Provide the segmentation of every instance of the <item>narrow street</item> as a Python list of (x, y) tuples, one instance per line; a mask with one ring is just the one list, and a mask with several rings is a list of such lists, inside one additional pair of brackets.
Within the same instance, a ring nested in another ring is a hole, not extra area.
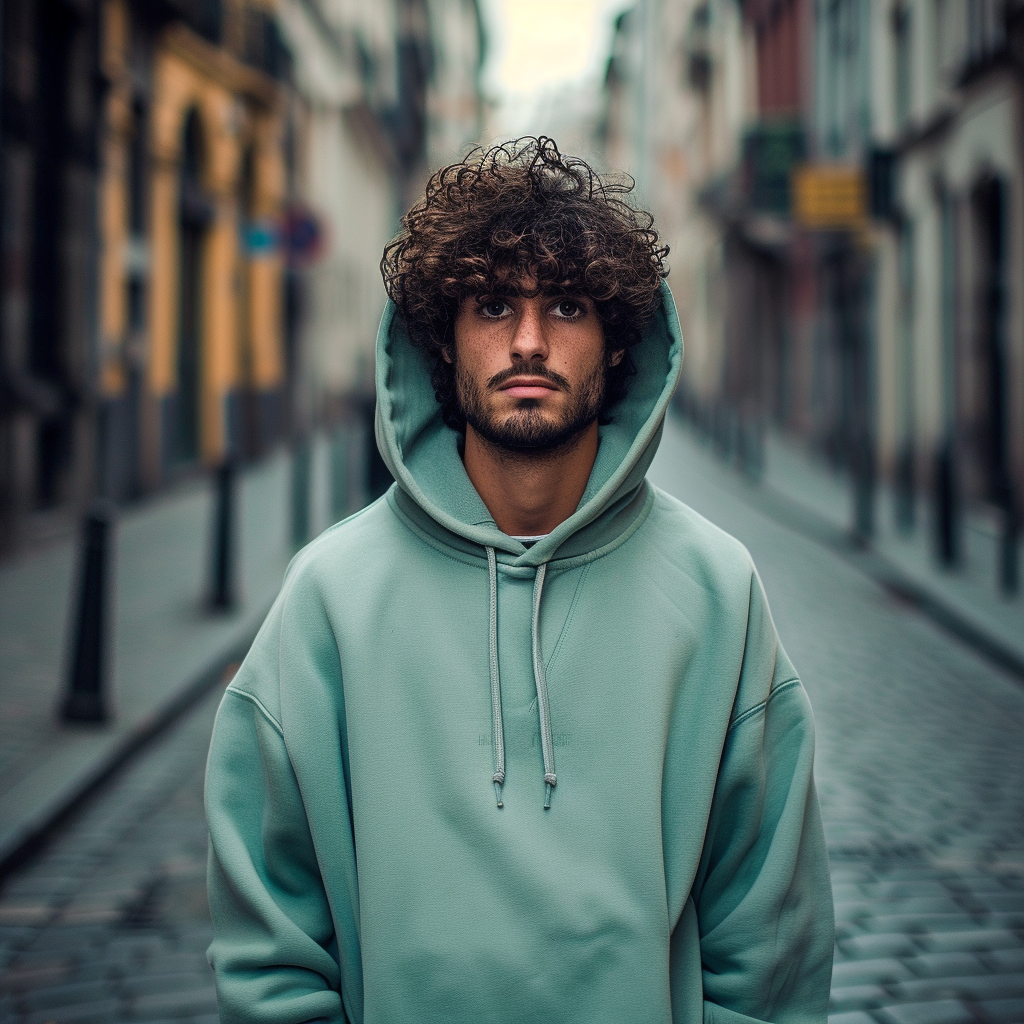
[[(1024, 1020), (1024, 727), (1024, 683), (995, 668), (828, 550), (762, 513), (744, 495), (745, 485), (670, 422), (651, 478), (746, 543), (759, 567), (781, 637), (809, 691), (818, 726), (817, 776), (832, 859), (838, 930), (832, 1024), (1016, 1024)], [(124, 770), (7, 884), (0, 896), (0, 963), (4, 970), (0, 1020), (25, 1024), (166, 1020), (216, 1022), (214, 989), (203, 955), (211, 934), (204, 894), (205, 848), (201, 792), (204, 756), (219, 689)]]
[(996, 668), (826, 548), (758, 511), (750, 488), (670, 420), (650, 478), (746, 544), (761, 575), (780, 636), (809, 693), (817, 724), (816, 775), (832, 862), (837, 931), (831, 1024), (972, 1024), (1016, 1024), (1024, 1019), (1024, 764), (1020, 739), (1024, 731), (1024, 682)]
[(0, 1003), (0, 1021), (75, 1024), (89, 1022), (186, 1020), (214, 1024), (218, 1019), (212, 976), (204, 955), (212, 935), (205, 895), (206, 841), (202, 796), (205, 756), (221, 686), (120, 772), (31, 863), (10, 879), (0, 898), (0, 945), (4, 977)]

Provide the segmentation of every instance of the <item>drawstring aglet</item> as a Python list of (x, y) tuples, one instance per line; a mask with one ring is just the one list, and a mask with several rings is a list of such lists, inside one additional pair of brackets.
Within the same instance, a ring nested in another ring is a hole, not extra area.
[(503, 808), (502, 792), (502, 788), (504, 780), (504, 773), (499, 772), (494, 774), (493, 781), (498, 809), (499, 808)]
[(544, 808), (545, 810), (550, 809), (552, 791), (557, 782), (556, 777), (554, 773), (547, 773), (544, 778), (545, 784), (545, 799)]

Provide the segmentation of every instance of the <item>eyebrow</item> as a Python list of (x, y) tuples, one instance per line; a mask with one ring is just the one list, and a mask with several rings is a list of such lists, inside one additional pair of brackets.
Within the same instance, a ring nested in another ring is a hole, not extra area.
[(593, 301), (584, 289), (558, 288), (541, 288), (528, 292), (519, 287), (507, 287), (479, 293), (476, 296), (476, 301), (481, 302), (498, 298), (521, 297), (570, 298), (577, 300), (586, 299)]

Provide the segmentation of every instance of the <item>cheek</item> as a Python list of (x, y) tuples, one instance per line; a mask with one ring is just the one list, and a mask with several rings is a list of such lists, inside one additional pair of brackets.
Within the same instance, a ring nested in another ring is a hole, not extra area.
[(491, 339), (479, 336), (468, 339), (462, 339), (456, 346), (455, 355), (459, 373), (467, 380), (483, 383), (508, 365), (508, 351), (500, 344)]
[(603, 373), (606, 366), (606, 354), (603, 333), (599, 330), (588, 335), (585, 346), (581, 346), (581, 359), (579, 364), (581, 371), (588, 375), (592, 375), (599, 372)]

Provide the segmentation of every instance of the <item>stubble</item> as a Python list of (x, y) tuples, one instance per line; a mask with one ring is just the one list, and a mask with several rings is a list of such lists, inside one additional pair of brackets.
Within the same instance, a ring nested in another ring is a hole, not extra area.
[(552, 381), (568, 394), (570, 400), (561, 416), (553, 419), (542, 412), (540, 399), (519, 399), (515, 410), (508, 414), (496, 414), (488, 399), (503, 382), (524, 371), (522, 367), (512, 367), (496, 375), (481, 387), (457, 362), (455, 368), (456, 395), (462, 414), (482, 440), (499, 453), (512, 457), (540, 458), (565, 453), (578, 444), (587, 429), (598, 417), (605, 393), (605, 366), (599, 365), (592, 374), (573, 387), (566, 378), (542, 366), (531, 366), (526, 372)]

